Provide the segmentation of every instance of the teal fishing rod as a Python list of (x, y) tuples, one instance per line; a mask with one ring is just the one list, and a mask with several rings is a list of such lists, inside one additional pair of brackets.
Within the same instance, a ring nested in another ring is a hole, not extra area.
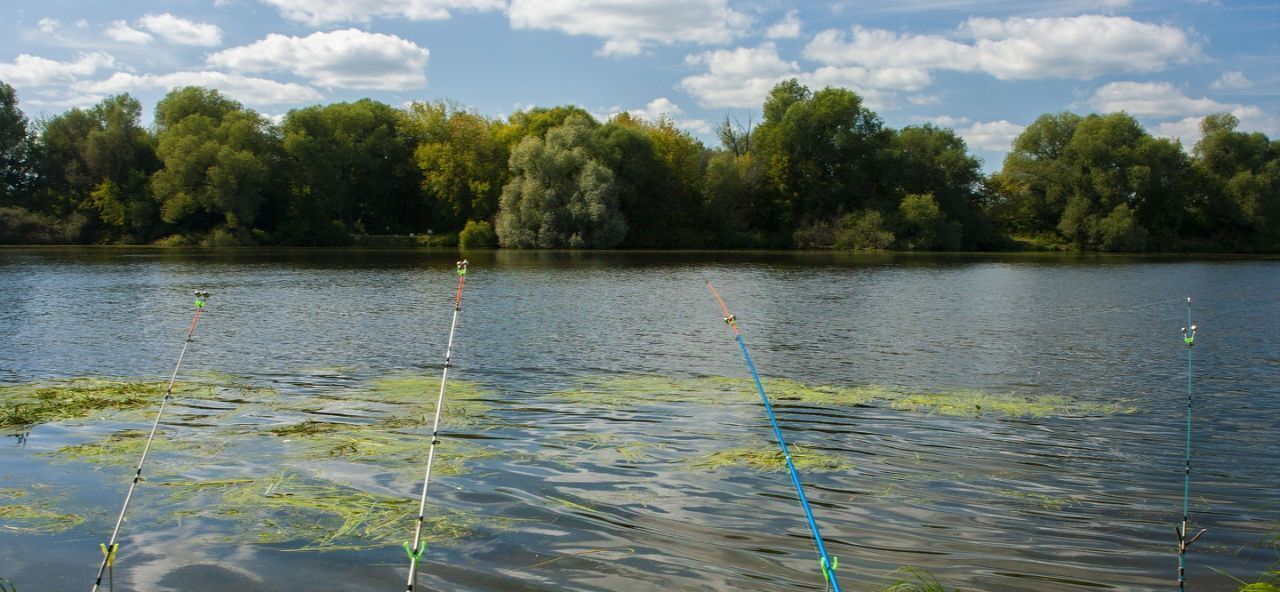
[(468, 264), (465, 259), (456, 263), (457, 284), (453, 305), (453, 313), (435, 413), (423, 485), (412, 544), (405, 542), (403, 546), (409, 557), (410, 563), (406, 592), (413, 592), (416, 585), (419, 563), (425, 551), (425, 543), (421, 541), (425, 514), (427, 495), (436, 446), (441, 442), (438, 438), (441, 413), (447, 382), (448, 371), (452, 366), (451, 362), (452, 350), (458, 320), (461, 309), (460, 305)]
[(840, 592), (841, 588), (835, 574), (838, 564), (838, 558), (829, 556), (805, 493), (799, 476), (769, 400), (740, 331), (736, 323), (736, 317), (730, 313), (724, 301), (709, 280), (706, 285), (714, 295), (722, 310), (724, 322), (729, 326), (740, 348), (757, 387), (775, 436), (784, 456), (786, 465), (812, 534), (816, 549), (819, 556), (819, 565), (825, 581), (833, 592)]
[(103, 558), (92, 591), (97, 592), (101, 585), (104, 574), (110, 572), (111, 585), (113, 589), (113, 567), (119, 546), (117, 542), (120, 530), (137, 485), (143, 478), (143, 468), (167, 404), (172, 398), (175, 381), (189, 345), (193, 340), (194, 332), (209, 295), (208, 291), (195, 291), (195, 312), (189, 327), (187, 335), (149, 434), (134, 472), (133, 478), (123, 502), (119, 515), (108, 542), (100, 545)]
[(1182, 521), (1180, 530), (1175, 528), (1179, 543), (1178, 580), (1180, 591), (1185, 591), (1185, 559), (1187, 548), (1197, 540), (1205, 533), (1207, 529), (1202, 529), (1190, 539), (1187, 538), (1189, 509), (1189, 497), (1191, 466), (1192, 393), (1192, 350), (1197, 332), (1197, 326), (1192, 324), (1191, 309), (1191, 298), (1187, 297), (1187, 326), (1182, 327), (1182, 337), (1187, 349), (1187, 395), (1186, 418), (1186, 439)]

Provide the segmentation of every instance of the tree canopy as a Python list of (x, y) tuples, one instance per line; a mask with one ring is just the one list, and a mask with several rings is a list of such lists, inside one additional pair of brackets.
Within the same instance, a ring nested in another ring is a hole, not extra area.
[(650, 121), (622, 112), (602, 122), (573, 105), (530, 108), (497, 119), (444, 100), (411, 102), (400, 108), (368, 99), (295, 109), (273, 121), (212, 89), (176, 88), (157, 103), (152, 125), (142, 122), (142, 104), (126, 94), (30, 123), (12, 87), (0, 82), (0, 242), (149, 243), (168, 245), (284, 244), (309, 245), (377, 244), (383, 234), (390, 243), (520, 248), (791, 248), (943, 250), (1025, 248), (1118, 251), (1168, 250), (1280, 251), (1280, 144), (1261, 133), (1240, 132), (1237, 118), (1221, 113), (1203, 119), (1201, 140), (1192, 148), (1149, 134), (1130, 114), (1042, 114), (1014, 140), (1000, 170), (989, 176), (956, 131), (926, 124), (892, 129), (855, 92), (841, 88), (810, 89), (795, 79), (780, 82), (766, 95), (759, 123), (728, 116), (713, 130), (720, 145), (708, 146), (665, 116)]

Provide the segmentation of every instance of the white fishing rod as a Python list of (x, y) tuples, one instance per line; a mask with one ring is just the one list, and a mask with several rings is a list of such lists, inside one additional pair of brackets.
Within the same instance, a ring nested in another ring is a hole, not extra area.
[(468, 263), (465, 259), (457, 263), (457, 275), (458, 279), (454, 303), (454, 308), (436, 407), (429, 451), (412, 546), (409, 542), (404, 543), (404, 547), (409, 556), (410, 562), (406, 591), (413, 592), (415, 587), (420, 559), (425, 550), (425, 545), (422, 541), (422, 532), (425, 515), (425, 509), (429, 484), (436, 445), (440, 443), (438, 437), (441, 414), (447, 383), (448, 372), (451, 367), (452, 347), (459, 315), (461, 309), (460, 305)]
[(137, 485), (142, 479), (143, 468), (163, 414), (168, 403), (172, 397), (176, 377), (189, 346), (193, 339), (194, 332), (209, 295), (208, 291), (195, 291), (195, 312), (190, 325), (187, 336), (161, 402), (139, 460), (136, 466), (133, 478), (123, 502), (120, 512), (108, 542), (100, 545), (103, 557), (92, 591), (97, 592), (101, 585), (104, 574), (110, 570), (113, 588), (113, 567), (118, 548), (118, 536), (128, 508)]

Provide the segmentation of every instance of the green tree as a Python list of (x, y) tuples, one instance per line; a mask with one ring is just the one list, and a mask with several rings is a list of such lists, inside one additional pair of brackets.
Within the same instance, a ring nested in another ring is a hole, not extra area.
[(32, 143), (28, 130), (28, 120), (19, 108), (16, 92), (11, 86), (0, 81), (0, 206), (25, 204), (25, 200), (31, 178)]
[(618, 208), (617, 187), (613, 172), (593, 157), (593, 121), (580, 117), (569, 117), (563, 124), (548, 131), (545, 140), (532, 135), (526, 137), (513, 152), (511, 158), (511, 179), (504, 188), (497, 220), (497, 233), (501, 246), (521, 248), (607, 248), (615, 246), (626, 236), (627, 224)]
[(418, 173), (414, 164), (411, 138), (402, 129), (402, 114), (388, 105), (367, 99), (351, 103), (341, 103), (291, 110), (283, 122), (283, 149), (287, 158), (290, 184), (289, 221), (283, 229), (286, 242), (309, 245), (346, 242), (349, 233), (369, 234), (404, 233), (420, 229), (425, 222), (416, 196)]
[(926, 124), (922, 126), (910, 126), (893, 133), (890, 146), (889, 178), (897, 193), (905, 196), (927, 194), (933, 197), (942, 215), (960, 225), (959, 242), (948, 240), (938, 242), (929, 248), (959, 247), (990, 248), (1002, 245), (1001, 237), (983, 207), (986, 200), (980, 162), (968, 153), (966, 143), (953, 131)]
[(1041, 115), (1019, 135), (1005, 159), (1002, 170), (993, 182), (1002, 199), (992, 213), (1011, 231), (1032, 234), (1053, 231), (1061, 219), (1072, 191), (1074, 171), (1065, 157), (1067, 148), (1082, 118), (1072, 112)]
[(161, 218), (179, 231), (208, 235), (213, 242), (253, 242), (251, 231), (272, 185), (272, 164), (280, 150), (278, 138), (273, 135), (266, 119), (214, 90), (194, 87), (172, 90), (156, 106), (156, 122), (158, 141), (157, 153), (164, 165), (152, 178), (152, 188), (160, 204)]
[(1206, 185), (1206, 197), (1194, 213), (1202, 233), (1222, 244), (1241, 250), (1280, 250), (1280, 141), (1271, 141), (1264, 134), (1237, 132), (1238, 119), (1229, 113), (1209, 115), (1201, 123), (1202, 138), (1193, 149), (1195, 168), (1201, 173)]
[(901, 230), (897, 237), (907, 248), (915, 250), (945, 250), (959, 248), (961, 236), (960, 225), (946, 216), (932, 194), (909, 194), (899, 203), (899, 214), (901, 218)]
[(107, 98), (89, 109), (73, 109), (43, 123), (40, 139), (41, 160), (37, 196), (41, 209), (69, 222), (71, 239), (75, 241), (136, 242), (152, 239), (157, 222), (156, 206), (149, 189), (149, 177), (159, 167), (154, 138), (141, 124), (141, 103), (128, 95), (118, 95)]
[(766, 211), (770, 202), (765, 174), (757, 158), (751, 153), (737, 155), (728, 151), (719, 151), (708, 160), (703, 179), (703, 208), (709, 235), (714, 237), (714, 245), (724, 247), (746, 247), (761, 246), (764, 238), (756, 234), (755, 229), (767, 227), (767, 221), (759, 220), (758, 216)]
[(440, 212), (448, 228), (457, 228), (469, 220), (490, 220), (496, 215), (500, 195), (508, 176), (509, 148), (497, 138), (498, 124), (476, 113), (462, 109), (454, 104), (438, 101), (430, 103), (413, 102), (406, 110), (406, 127), (417, 143), (414, 158), (421, 173), (421, 186), (434, 208)]
[(769, 177), (785, 207), (779, 222), (787, 226), (814, 220), (829, 220), (843, 213), (885, 204), (887, 196), (882, 187), (881, 160), (890, 139), (879, 117), (864, 106), (858, 95), (846, 89), (826, 88), (810, 95), (802, 85), (793, 80), (778, 84), (764, 105), (765, 120), (756, 130), (758, 137), (756, 144), (765, 162)]
[(459, 234), (459, 246), (466, 248), (492, 248), (498, 246), (498, 241), (497, 236), (492, 226), (486, 221), (481, 221), (469, 220)]

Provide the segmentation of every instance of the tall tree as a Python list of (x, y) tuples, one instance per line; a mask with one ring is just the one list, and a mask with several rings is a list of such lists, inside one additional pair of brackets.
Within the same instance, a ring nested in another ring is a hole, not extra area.
[(617, 188), (613, 172), (593, 157), (593, 128), (597, 125), (585, 118), (570, 116), (563, 124), (548, 131), (545, 140), (533, 135), (525, 137), (511, 155), (511, 179), (504, 188), (497, 220), (497, 232), (501, 246), (523, 248), (608, 248), (617, 245), (626, 235), (627, 225), (618, 207)]
[(338, 103), (289, 111), (283, 123), (283, 143), (290, 183), (289, 221), (284, 224), (282, 240), (296, 244), (323, 244), (345, 242), (349, 233), (371, 234), (404, 233), (419, 230), (425, 223), (416, 185), (417, 172), (413, 162), (412, 138), (402, 130), (402, 114), (388, 105), (367, 99), (351, 103)]
[(1207, 199), (1197, 217), (1217, 241), (1237, 249), (1260, 250), (1280, 250), (1280, 141), (1271, 141), (1262, 133), (1247, 133), (1236, 131), (1239, 121), (1234, 115), (1223, 113), (1208, 116), (1201, 123), (1202, 138), (1194, 148), (1195, 165), (1207, 181)]
[[(890, 167), (888, 175), (897, 192), (903, 195), (930, 195), (944, 218), (959, 223), (963, 238), (960, 244), (972, 248), (990, 248), (1000, 244), (997, 231), (982, 208), (985, 198), (983, 194), (981, 166), (978, 160), (968, 153), (966, 143), (954, 131), (927, 124), (922, 126), (909, 126), (892, 134)], [(946, 240), (934, 241), (932, 248), (960, 246)]]
[(417, 143), (413, 156), (421, 175), (421, 186), (435, 211), (439, 212), (444, 223), (451, 229), (461, 228), (468, 220), (489, 221), (497, 214), (499, 198), (508, 176), (509, 148), (497, 138), (497, 124), (476, 113), (442, 101), (428, 103), (414, 102), (405, 112), (407, 130)]
[(31, 165), (32, 145), (28, 131), (28, 120), (19, 108), (16, 92), (11, 86), (0, 81), (0, 206), (24, 204), (31, 176)]
[(155, 204), (148, 187), (149, 176), (159, 167), (154, 138), (141, 124), (142, 105), (131, 96), (124, 94), (107, 98), (89, 109), (73, 109), (43, 123), (40, 137), (41, 159), (38, 194), (41, 208), (72, 222), (71, 238), (84, 241), (137, 242), (152, 239), (157, 219)]
[(156, 110), (158, 154), (165, 167), (152, 177), (152, 187), (160, 204), (162, 219), (180, 230), (209, 235), (210, 244), (254, 242), (251, 232), (271, 186), (272, 163), (279, 152), (279, 140), (272, 135), (267, 119), (213, 90), (195, 87), (172, 90), (158, 104)]
[(893, 205), (883, 188), (880, 169), (889, 137), (878, 115), (863, 106), (861, 98), (850, 90), (829, 87), (810, 95), (807, 89), (793, 79), (779, 84), (771, 93), (764, 106), (765, 120), (757, 129), (759, 150), (767, 163), (766, 169), (777, 191), (788, 206), (784, 223), (832, 219), (841, 214), (874, 205)]

